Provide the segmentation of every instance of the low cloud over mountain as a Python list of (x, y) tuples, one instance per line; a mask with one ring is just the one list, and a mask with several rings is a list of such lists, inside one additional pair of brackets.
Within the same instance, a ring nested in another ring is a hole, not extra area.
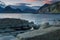
[[(13, 5), (9, 5), (7, 6), (3, 4), (0, 4), (0, 13), (33, 13), (37, 10), (33, 9), (32, 8), (32, 7), (26, 6), (31, 4), (21, 3), (19, 4)], [(2, 6), (3, 6), (3, 7), (2, 8)], [(27, 12), (27, 10), (28, 10), (28, 11)]]

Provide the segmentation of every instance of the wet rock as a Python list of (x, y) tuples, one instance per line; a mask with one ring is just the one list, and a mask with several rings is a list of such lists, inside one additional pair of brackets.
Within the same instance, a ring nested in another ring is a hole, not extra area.
[(60, 40), (60, 27), (52, 27), (48, 28), (40, 30), (41, 29), (33, 31), (24, 33), (22, 34), (18, 34), (17, 36), (18, 40)]

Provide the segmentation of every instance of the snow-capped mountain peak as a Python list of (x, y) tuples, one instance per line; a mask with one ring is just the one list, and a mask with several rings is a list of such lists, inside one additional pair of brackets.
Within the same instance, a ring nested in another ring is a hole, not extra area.
[(0, 2), (0, 7), (4, 7), (3, 8), (5, 7), (5, 3), (1, 1)]

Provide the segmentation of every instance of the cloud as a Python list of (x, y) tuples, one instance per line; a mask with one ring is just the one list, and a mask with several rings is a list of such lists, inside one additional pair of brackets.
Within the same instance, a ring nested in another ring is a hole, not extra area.
[(60, 1), (60, 0), (44, 0), (44, 3), (50, 4), (55, 2)]
[(23, 0), (26, 2), (33, 2), (40, 1), (45, 4), (49, 4), (54, 0)]
[(46, 3), (50, 3), (49, 4), (52, 2), (60, 1), (60, 0), (0, 0), (1, 1), (5, 3), (7, 5), (13, 5), (17, 3), (29, 3), (33, 5), (42, 5)]
[(16, 3), (16, 5), (26, 6), (27, 5), (32, 5), (28, 3)]
[(38, 0), (25, 0), (23, 1), (30, 2), (34, 2)]
[(60, 1), (60, 0), (34, 0), (36, 1), (40, 1), (45, 4), (50, 4), (54, 2)]
[(51, 4), (52, 2), (52, 0), (44, 0), (43, 3), (46, 4)]

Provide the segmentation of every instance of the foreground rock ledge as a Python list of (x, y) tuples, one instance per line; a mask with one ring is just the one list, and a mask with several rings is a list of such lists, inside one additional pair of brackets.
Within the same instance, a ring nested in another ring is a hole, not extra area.
[(60, 40), (60, 27), (51, 27), (49, 28), (43, 29), (39, 30), (41, 29), (37, 30), (34, 30), (34, 31), (21, 34), (17, 35), (17, 39), (20, 40)]

